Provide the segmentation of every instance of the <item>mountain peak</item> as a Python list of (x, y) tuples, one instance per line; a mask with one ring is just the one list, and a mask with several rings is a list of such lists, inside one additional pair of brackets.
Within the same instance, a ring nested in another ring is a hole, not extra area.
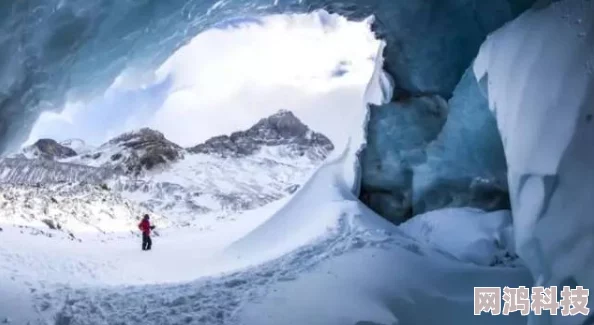
[(212, 138), (203, 143), (188, 149), (192, 153), (214, 154), (225, 157), (239, 157), (251, 155), (259, 151), (264, 147), (289, 146), (293, 155), (300, 156), (311, 153), (311, 158), (319, 159), (324, 157), (335, 148), (330, 140), (322, 134), (312, 131), (295, 116), (291, 111), (285, 110), (281, 110), (276, 113), (260, 120), (250, 128), (244, 131), (234, 132), (229, 136), (225, 135)]
[(25, 155), (32, 155), (33, 157), (46, 159), (50, 160), (61, 159), (75, 156), (78, 154), (74, 150), (68, 147), (63, 145), (52, 139), (47, 138), (43, 138), (38, 140), (32, 145), (24, 149)]
[(305, 136), (308, 131), (310, 131), (308, 127), (299, 120), (291, 111), (285, 110), (281, 110), (276, 113), (266, 118), (264, 118), (259, 121), (246, 132), (252, 132), (250, 133), (265, 131), (271, 131), (281, 137), (288, 138)]
[(280, 110), (266, 118), (264, 119), (270, 119), (274, 120), (283, 119), (288, 119), (299, 120), (293, 113), (292, 111), (284, 109), (280, 109)]
[(146, 127), (133, 131), (124, 133), (110, 140), (109, 140), (107, 144), (123, 144), (131, 142), (136, 143), (137, 140), (142, 140), (143, 142), (150, 141), (170, 141), (165, 138), (164, 134), (156, 130)]
[(158, 168), (165, 168), (170, 162), (175, 162), (183, 158), (184, 154), (184, 149), (178, 145), (168, 140), (161, 132), (148, 128), (142, 128), (137, 130), (121, 134), (96, 148), (87, 147), (84, 142), (74, 143), (79, 141), (66, 142), (63, 144), (80, 145), (84, 150), (79, 150), (79, 155), (69, 159), (65, 159), (66, 162), (95, 167), (102, 167), (110, 169), (116, 172), (134, 176), (139, 176), (145, 172)]
[(183, 157), (183, 148), (169, 140), (161, 132), (148, 128), (142, 128), (138, 130), (122, 134), (112, 139), (100, 147), (106, 149), (116, 146), (123, 149), (110, 156), (110, 163), (119, 167), (127, 173), (138, 175), (144, 170), (150, 170), (158, 166), (163, 166), (170, 162), (175, 162)]

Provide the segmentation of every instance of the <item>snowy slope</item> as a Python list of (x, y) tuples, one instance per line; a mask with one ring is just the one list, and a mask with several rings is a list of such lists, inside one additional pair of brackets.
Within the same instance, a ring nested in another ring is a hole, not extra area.
[(305, 157), (294, 159), (277, 153), (286, 148), (279, 147), (268, 149), (247, 157), (229, 159), (203, 154), (188, 155), (185, 159), (174, 164), (166, 171), (136, 179), (120, 178), (110, 183), (110, 186), (119, 191), (125, 196), (153, 210), (167, 215), (184, 224), (190, 224), (202, 215), (215, 215), (219, 217), (225, 217), (242, 211), (259, 207), (291, 194), (303, 183), (320, 162), (311, 160)]
[(32, 186), (24, 185), (0, 184), (0, 225), (15, 225), (35, 228), (45, 230), (59, 230), (69, 234), (73, 237), (85, 233), (125, 233), (136, 232), (139, 218), (146, 213), (151, 213), (156, 224), (165, 228), (171, 223), (162, 217), (151, 212), (124, 198), (118, 193), (110, 189), (95, 185), (64, 184), (60, 184)]
[(52, 160), (40, 159), (12, 158), (0, 159), (0, 183), (36, 185), (36, 184), (84, 182), (92, 184), (100, 184), (113, 177), (115, 173), (112, 169), (91, 167), (82, 165), (56, 162)]
[[(215, 137), (186, 151), (180, 151), (177, 159), (169, 159), (161, 169), (147, 171), (138, 177), (120, 177), (109, 183), (113, 188), (121, 192), (127, 197), (176, 220), (182, 225), (191, 225), (204, 215), (222, 218), (247, 210), (259, 207), (294, 193), (299, 187), (335, 148), (327, 137), (311, 130), (289, 111), (282, 110), (277, 113), (261, 120), (247, 130), (234, 133), (229, 136)], [(180, 150), (167, 142), (165, 150), (161, 144), (159, 152)], [(114, 147), (107, 144), (104, 148)], [(105, 167), (106, 163), (100, 165)]]
[[(65, 158), (50, 155), (47, 150), (40, 154), (4, 159), (5, 170), (0, 188), (2, 211), (0, 215), (0, 281), (11, 285), (0, 286), (0, 296), (26, 295), (19, 303), (27, 312), (14, 314), (14, 300), (0, 307), (0, 321), (7, 317), (11, 323), (30, 322), (67, 322), (53, 314), (61, 310), (63, 293), (71, 295), (70, 288), (100, 287), (106, 284), (120, 285), (162, 283), (193, 280), (199, 277), (244, 266), (221, 258), (224, 247), (256, 227), (286, 202), (283, 198), (295, 192), (333, 149), (327, 138), (310, 130), (288, 112), (281, 111), (270, 119), (263, 119), (255, 127), (245, 131), (250, 137), (230, 137), (241, 146), (252, 148), (252, 152), (230, 155), (229, 147), (210, 142), (206, 150), (187, 151), (172, 144), (151, 129), (125, 134), (97, 148), (92, 148), (78, 142), (58, 144), (68, 147), (85, 149), (83, 154)], [(136, 226), (139, 216), (150, 211), (157, 228), (152, 259), (137, 255), (139, 242)], [(180, 153), (177, 158), (159, 162), (159, 166), (149, 166), (144, 158), (157, 156), (172, 148)], [(284, 124), (289, 124), (290, 137), (285, 134)], [(39, 152), (30, 147), (27, 152)], [(154, 211), (163, 212), (164, 218)]]
[(166, 139), (162, 133), (146, 128), (123, 134), (96, 148), (87, 145), (81, 140), (71, 140), (60, 143), (50, 139), (43, 139), (24, 149), (22, 153), (0, 161), (0, 183), (35, 185), (39, 184), (52, 185), (57, 183), (106, 185), (112, 190), (145, 209), (167, 217), (174, 226), (196, 226), (262, 206), (294, 193), (299, 187), (333, 150), (333, 145), (327, 137), (311, 130), (289, 111), (283, 110), (262, 119), (249, 129), (233, 133), (229, 136), (218, 136), (194, 147), (185, 149)]
[(60, 145), (67, 147), (73, 150), (79, 155), (83, 155), (93, 151), (97, 149), (95, 147), (88, 144), (83, 140), (81, 139), (68, 139), (63, 141), (62, 142), (61, 140)]
[[(321, 168), (293, 199), (306, 196), (312, 190), (320, 200), (309, 206), (282, 205), (267, 221), (264, 217), (227, 237), (214, 248), (215, 254), (204, 260), (203, 255), (212, 253), (201, 233), (170, 232), (158, 239), (154, 257), (144, 258), (129, 247), (135, 243), (105, 246), (113, 256), (107, 259), (95, 257), (83, 263), (100, 266), (93, 269), (94, 279), (85, 280), (85, 271), (70, 270), (78, 280), (69, 284), (38, 273), (28, 277), (47, 278), (51, 286), (41, 289), (33, 295), (35, 308), (39, 311), (34, 317), (61, 324), (108, 324), (120, 322), (127, 324), (246, 324), (251, 325), (274, 324), (356, 324), (361, 321), (379, 324), (442, 324), (445, 318), (460, 324), (524, 324), (525, 319), (518, 314), (504, 318), (486, 316), (478, 318), (472, 314), (472, 286), (531, 285), (531, 277), (525, 268), (507, 264), (485, 265), (488, 257), (496, 257), (500, 248), (497, 243), (509, 228), (509, 215), (504, 212), (493, 223), (487, 214), (475, 210), (453, 209), (444, 213), (434, 212), (405, 227), (399, 228), (389, 223), (357, 201), (343, 186), (324, 186), (323, 182), (330, 181), (342, 173), (341, 158)], [(442, 235), (453, 231), (450, 222), (462, 217), (457, 225), (461, 228), (454, 239)], [(226, 275), (189, 280), (218, 271), (226, 270)], [(66, 269), (67, 262), (60, 259), (45, 263)], [(122, 283), (135, 285), (123, 287), (105, 287), (100, 283)], [(226, 249), (229, 239), (242, 238)], [(422, 312), (427, 306), (432, 306), (433, 313)], [(433, 225), (432, 233), (425, 231), (427, 225)], [(274, 211), (259, 211), (258, 215), (266, 215)], [(74, 256), (82, 252), (72, 251), (65, 255)], [(155, 273), (154, 265), (161, 265)], [(214, 236), (225, 233), (214, 231)], [(477, 243), (483, 248), (477, 252)], [(483, 229), (474, 234), (473, 229)]]

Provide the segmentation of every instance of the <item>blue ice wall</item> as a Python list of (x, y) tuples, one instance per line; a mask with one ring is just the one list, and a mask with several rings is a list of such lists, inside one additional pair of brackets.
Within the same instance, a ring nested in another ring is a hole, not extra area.
[(388, 107), (406, 106), (411, 97), (437, 95), (450, 100), (447, 121), (441, 133), (425, 145), (414, 146), (415, 154), (402, 154), (405, 146), (417, 144), (418, 136), (409, 132), (411, 127), (418, 134), (434, 134), (435, 125), (424, 119), (404, 122), (399, 110), (389, 110), (384, 107), (371, 107), (367, 138), (367, 149), (361, 153), (362, 167), (362, 182), (361, 197), (371, 208), (392, 221), (399, 222), (419, 213), (448, 206), (471, 206), (491, 210), (509, 207), (506, 177), (506, 163), (495, 120), (489, 111), (484, 91), (479, 88), (471, 71), (460, 79), (473, 60), (486, 36), (528, 8), (535, 1), (403, 1), (381, 2), (375, 28), (387, 41), (385, 68), (395, 80), (394, 101)]
[(372, 209), (394, 222), (401, 222), (415, 215), (440, 208), (471, 206), (489, 211), (510, 208), (507, 186), (507, 169), (505, 157), (495, 118), (489, 109), (488, 102), (474, 75), (472, 69), (468, 69), (455, 90), (453, 96), (447, 104), (437, 96), (412, 98), (370, 108), (370, 118), (367, 131), (367, 148), (361, 153), (362, 169), (362, 198)]
[(490, 210), (509, 209), (509, 197), (507, 189), (507, 167), (503, 148), (495, 118), (489, 109), (488, 102), (477, 82), (472, 69), (468, 69), (455, 91), (449, 103), (449, 113), (447, 121), (437, 139), (429, 145), (426, 151), (427, 160), (424, 164), (416, 166), (414, 170), (413, 192), (414, 210), (416, 214), (444, 207), (472, 206)]
[(426, 149), (429, 144), (436, 139), (446, 121), (447, 113), (447, 103), (439, 96), (429, 96), (427, 97), (417, 97), (370, 108), (370, 114), (367, 129), (367, 144), (360, 156), (362, 181), (361, 186), (362, 200), (373, 209), (381, 215), (396, 223), (403, 221), (412, 215), (413, 192), (412, 192), (414, 167), (424, 163), (426, 159)]

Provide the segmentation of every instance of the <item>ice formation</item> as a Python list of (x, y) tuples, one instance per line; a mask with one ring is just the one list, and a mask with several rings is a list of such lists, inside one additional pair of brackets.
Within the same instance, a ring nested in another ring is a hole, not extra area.
[(470, 68), (462, 78), (449, 102), (449, 113), (446, 121), (437, 138), (426, 147), (426, 160), (413, 169), (413, 209), (415, 214), (426, 212), (444, 207), (471, 206), (489, 210), (509, 209), (507, 186), (507, 166), (495, 119), (488, 106), (488, 102), (480, 89), (472, 70)]
[[(483, 45), (474, 65), (475, 74), (488, 95), (490, 108), (495, 115), (503, 142), (509, 168), (508, 175), (517, 249), (539, 285), (580, 285), (592, 289), (594, 284), (594, 219), (591, 214), (594, 207), (594, 175), (590, 170), (594, 161), (592, 116), (594, 112), (594, 1), (568, 0), (554, 3), (547, 7), (532, 10), (495, 33)], [(592, 321), (578, 317), (570, 322), (564, 319), (556, 319), (553, 324), (584, 324)], [(535, 317), (532, 324), (548, 324), (546, 319)]]
[(378, 106), (373, 106), (369, 109), (370, 119), (366, 134), (368, 139), (365, 149), (361, 152), (362, 184), (362, 200), (376, 210), (380, 214), (397, 223), (413, 216), (413, 168), (425, 161), (425, 150), (428, 144), (436, 139), (442, 128), (447, 116), (447, 103), (439, 96), (427, 96)]

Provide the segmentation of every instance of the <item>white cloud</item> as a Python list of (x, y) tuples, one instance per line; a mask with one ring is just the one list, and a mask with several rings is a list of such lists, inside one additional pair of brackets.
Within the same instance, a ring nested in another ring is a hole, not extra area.
[(44, 113), (34, 128), (28, 143), (45, 136), (60, 139), (76, 137), (85, 139), (96, 144), (120, 133), (144, 126), (155, 127), (173, 141), (185, 146), (196, 144), (214, 135), (225, 134), (248, 127), (257, 120), (281, 109), (291, 109), (311, 127), (328, 135), (336, 141), (347, 131), (340, 125), (345, 116), (361, 108), (363, 90), (373, 71), (373, 58), (380, 43), (374, 38), (367, 22), (350, 22), (342, 17), (324, 12), (318, 12), (306, 15), (281, 15), (264, 17), (259, 24), (243, 24), (239, 28), (213, 29), (200, 34), (170, 57), (156, 72), (128, 70), (119, 77), (104, 95), (88, 103), (71, 102), (61, 114)]

